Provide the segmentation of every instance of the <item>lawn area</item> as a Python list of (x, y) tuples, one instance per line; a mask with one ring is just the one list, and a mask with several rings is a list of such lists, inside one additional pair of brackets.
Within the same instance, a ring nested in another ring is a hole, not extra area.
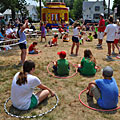
[[(79, 51), (79, 55), (76, 57), (70, 56), (70, 53), (72, 42), (69, 42), (63, 43), (61, 39), (58, 39), (58, 46), (50, 47), (45, 47), (46, 42), (40, 43), (40, 38), (31, 38), (33, 39), (28, 38), (27, 40), (28, 42), (27, 46), (29, 46), (32, 42), (33, 41), (38, 41), (38, 45), (36, 46), (43, 52), (39, 54), (34, 56), (35, 55), (27, 55), (27, 60), (33, 60), (36, 64), (36, 70), (34, 74), (35, 75), (40, 78), (41, 82), (49, 87), (53, 90), (55, 91), (59, 98), (59, 103), (56, 109), (50, 113), (42, 117), (32, 118), (32, 120), (119, 120), (120, 118), (120, 110), (111, 113), (105, 112), (99, 112), (91, 110), (82, 105), (79, 101), (78, 94), (79, 96), (80, 90), (81, 91), (86, 88), (89, 82), (97, 79), (102, 78), (102, 73), (101, 71), (97, 72), (95, 76), (93, 77), (84, 77), (77, 73), (77, 75), (71, 78), (67, 79), (61, 79), (55, 78), (48, 74), (47, 69), (47, 65), (52, 61), (59, 59), (59, 57), (56, 53), (62, 50), (66, 51), (67, 55), (66, 59), (68, 59), (71, 63), (76, 64), (80, 63), (81, 57), (82, 59), (83, 55), (85, 49), (90, 49), (96, 59), (97, 63), (97, 65), (103, 68), (106, 66), (110, 66), (113, 68), (114, 72), (114, 78), (116, 79), (119, 89), (120, 87), (120, 61), (119, 61), (114, 57), (117, 61), (108, 61), (106, 60), (107, 50), (107, 45), (104, 38), (103, 45), (103, 49), (100, 50), (96, 49), (97, 40), (94, 39), (93, 42), (85, 42), (85, 44), (84, 45), (80, 45)], [(19, 63), (20, 59), (20, 51), (19, 47), (16, 47), (11, 50), (3, 52), (0, 52), (0, 59), (1, 57), (0, 64), (0, 96), (1, 94), (0, 101), (0, 120), (22, 120), (18, 118), (11, 117), (4, 112), (4, 103), (6, 99), (10, 96), (11, 90), (11, 85), (13, 77), (15, 73), (22, 70), (22, 67), (15, 66)], [(21, 112), (11, 107), (11, 102), (8, 103), (7, 109), (13, 113), (20, 115), (34, 115), (39, 114), (45, 111), (54, 105), (56, 101), (54, 97), (45, 101), (36, 108), (34, 110)], [(87, 104), (87, 99), (86, 94), (85, 92), (82, 96), (82, 100)], [(47, 41), (48, 41), (54, 36), (47, 36)], [(75, 68), (71, 68), (71, 75), (74, 71), (75, 73)], [(70, 32), (70, 35), (72, 35), (72, 32)], [(116, 53), (118, 52), (116, 48)]]

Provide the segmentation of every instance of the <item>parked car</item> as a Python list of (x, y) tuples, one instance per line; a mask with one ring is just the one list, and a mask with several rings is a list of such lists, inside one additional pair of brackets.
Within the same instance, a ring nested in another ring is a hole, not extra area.
[(97, 24), (99, 23), (97, 21), (93, 20), (85, 20), (84, 23), (84, 25), (89, 24), (93, 25), (92, 24), (98, 25)]

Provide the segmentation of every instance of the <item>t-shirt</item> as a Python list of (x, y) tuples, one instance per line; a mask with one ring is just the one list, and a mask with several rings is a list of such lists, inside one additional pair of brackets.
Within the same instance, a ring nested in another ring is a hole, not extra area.
[(97, 85), (100, 90), (101, 94), (101, 98), (98, 99), (97, 102), (100, 107), (106, 109), (111, 109), (117, 107), (118, 99), (118, 87), (116, 82), (114, 78), (111, 78), (111, 80), (105, 79), (99, 79), (95, 81)]
[(62, 28), (59, 28), (58, 30), (60, 33), (64, 32)]
[(116, 32), (117, 34), (117, 29), (115, 24), (111, 24), (107, 25), (107, 26), (105, 30), (105, 33), (107, 33), (107, 40), (105, 41), (114, 41), (115, 37)]
[(69, 75), (69, 64), (68, 60), (64, 59), (59, 59), (57, 62), (57, 71), (58, 75), (62, 76), (67, 75)]
[(0, 40), (4, 40), (4, 37), (0, 31)]
[(13, 106), (21, 110), (25, 110), (29, 109), (31, 102), (31, 98), (35, 87), (39, 86), (41, 83), (39, 79), (38, 77), (37, 79), (37, 77), (30, 74), (27, 74), (27, 83), (23, 85), (19, 86), (20, 85), (16, 84), (16, 82), (18, 78), (19, 72), (14, 76), (12, 83), (11, 92), (11, 99)]
[(52, 44), (55, 44), (57, 42), (57, 38), (53, 38), (52, 40)]
[(31, 44), (29, 47), (29, 51), (32, 51), (35, 46), (36, 45)]
[[(27, 44), (26, 37), (25, 33), (23, 31), (22, 33), (20, 29), (19, 31), (19, 35), (20, 39), (19, 42), (23, 42), (23, 43), (23, 44)], [(22, 41), (26, 41), (24, 42)]]
[(99, 22), (99, 26), (104, 26), (104, 27), (100, 28), (102, 27), (98, 27), (98, 32), (104, 32), (105, 29), (105, 20), (103, 19), (102, 18)]
[(88, 36), (88, 37), (92, 42), (93, 38), (92, 36)]
[(81, 62), (82, 69), (81, 67), (80, 72), (81, 74), (86, 76), (95, 75), (96, 71), (95, 67), (95, 63), (94, 62), (89, 59), (91, 58), (85, 58), (84, 56)]
[(6, 31), (7, 36), (8, 35), (14, 31), (10, 28), (9, 27)]
[(74, 37), (78, 37), (79, 38), (78, 34), (79, 36), (79, 31), (78, 27), (77, 27), (73, 29), (73, 35)]

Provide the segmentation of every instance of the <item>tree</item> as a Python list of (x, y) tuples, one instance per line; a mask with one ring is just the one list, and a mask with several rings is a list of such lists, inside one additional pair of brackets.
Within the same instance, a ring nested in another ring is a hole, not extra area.
[(83, 0), (75, 0), (73, 6), (73, 15), (75, 16), (72, 16), (76, 19), (83, 17), (82, 16), (82, 10)]
[(120, 16), (120, 11), (119, 13), (120, 9), (120, 0), (114, 0), (113, 7), (113, 11), (116, 6), (117, 8), (117, 16)]
[(27, 9), (26, 8), (27, 2), (24, 0), (0, 0), (0, 11), (3, 12), (7, 9), (11, 9), (12, 13), (12, 18), (14, 21), (15, 17), (15, 13), (20, 10), (21, 14), (23, 15), (24, 12), (26, 14), (27, 13)]

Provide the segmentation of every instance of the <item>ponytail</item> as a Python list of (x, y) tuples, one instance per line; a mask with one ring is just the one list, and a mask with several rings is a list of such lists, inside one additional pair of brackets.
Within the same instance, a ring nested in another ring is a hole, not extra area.
[(35, 63), (33, 61), (27, 60), (29, 61), (25, 61), (23, 67), (23, 72), (20, 72), (18, 76), (18, 78), (16, 82), (16, 85), (17, 83), (20, 87), (23, 83), (23, 85), (27, 83), (27, 73), (31, 73), (29, 72), (34, 68), (35, 70)]
[(25, 72), (20, 72), (18, 76), (18, 81), (17, 79), (16, 84), (18, 84), (20, 87), (22, 84), (26, 84), (27, 82), (27, 73)]

